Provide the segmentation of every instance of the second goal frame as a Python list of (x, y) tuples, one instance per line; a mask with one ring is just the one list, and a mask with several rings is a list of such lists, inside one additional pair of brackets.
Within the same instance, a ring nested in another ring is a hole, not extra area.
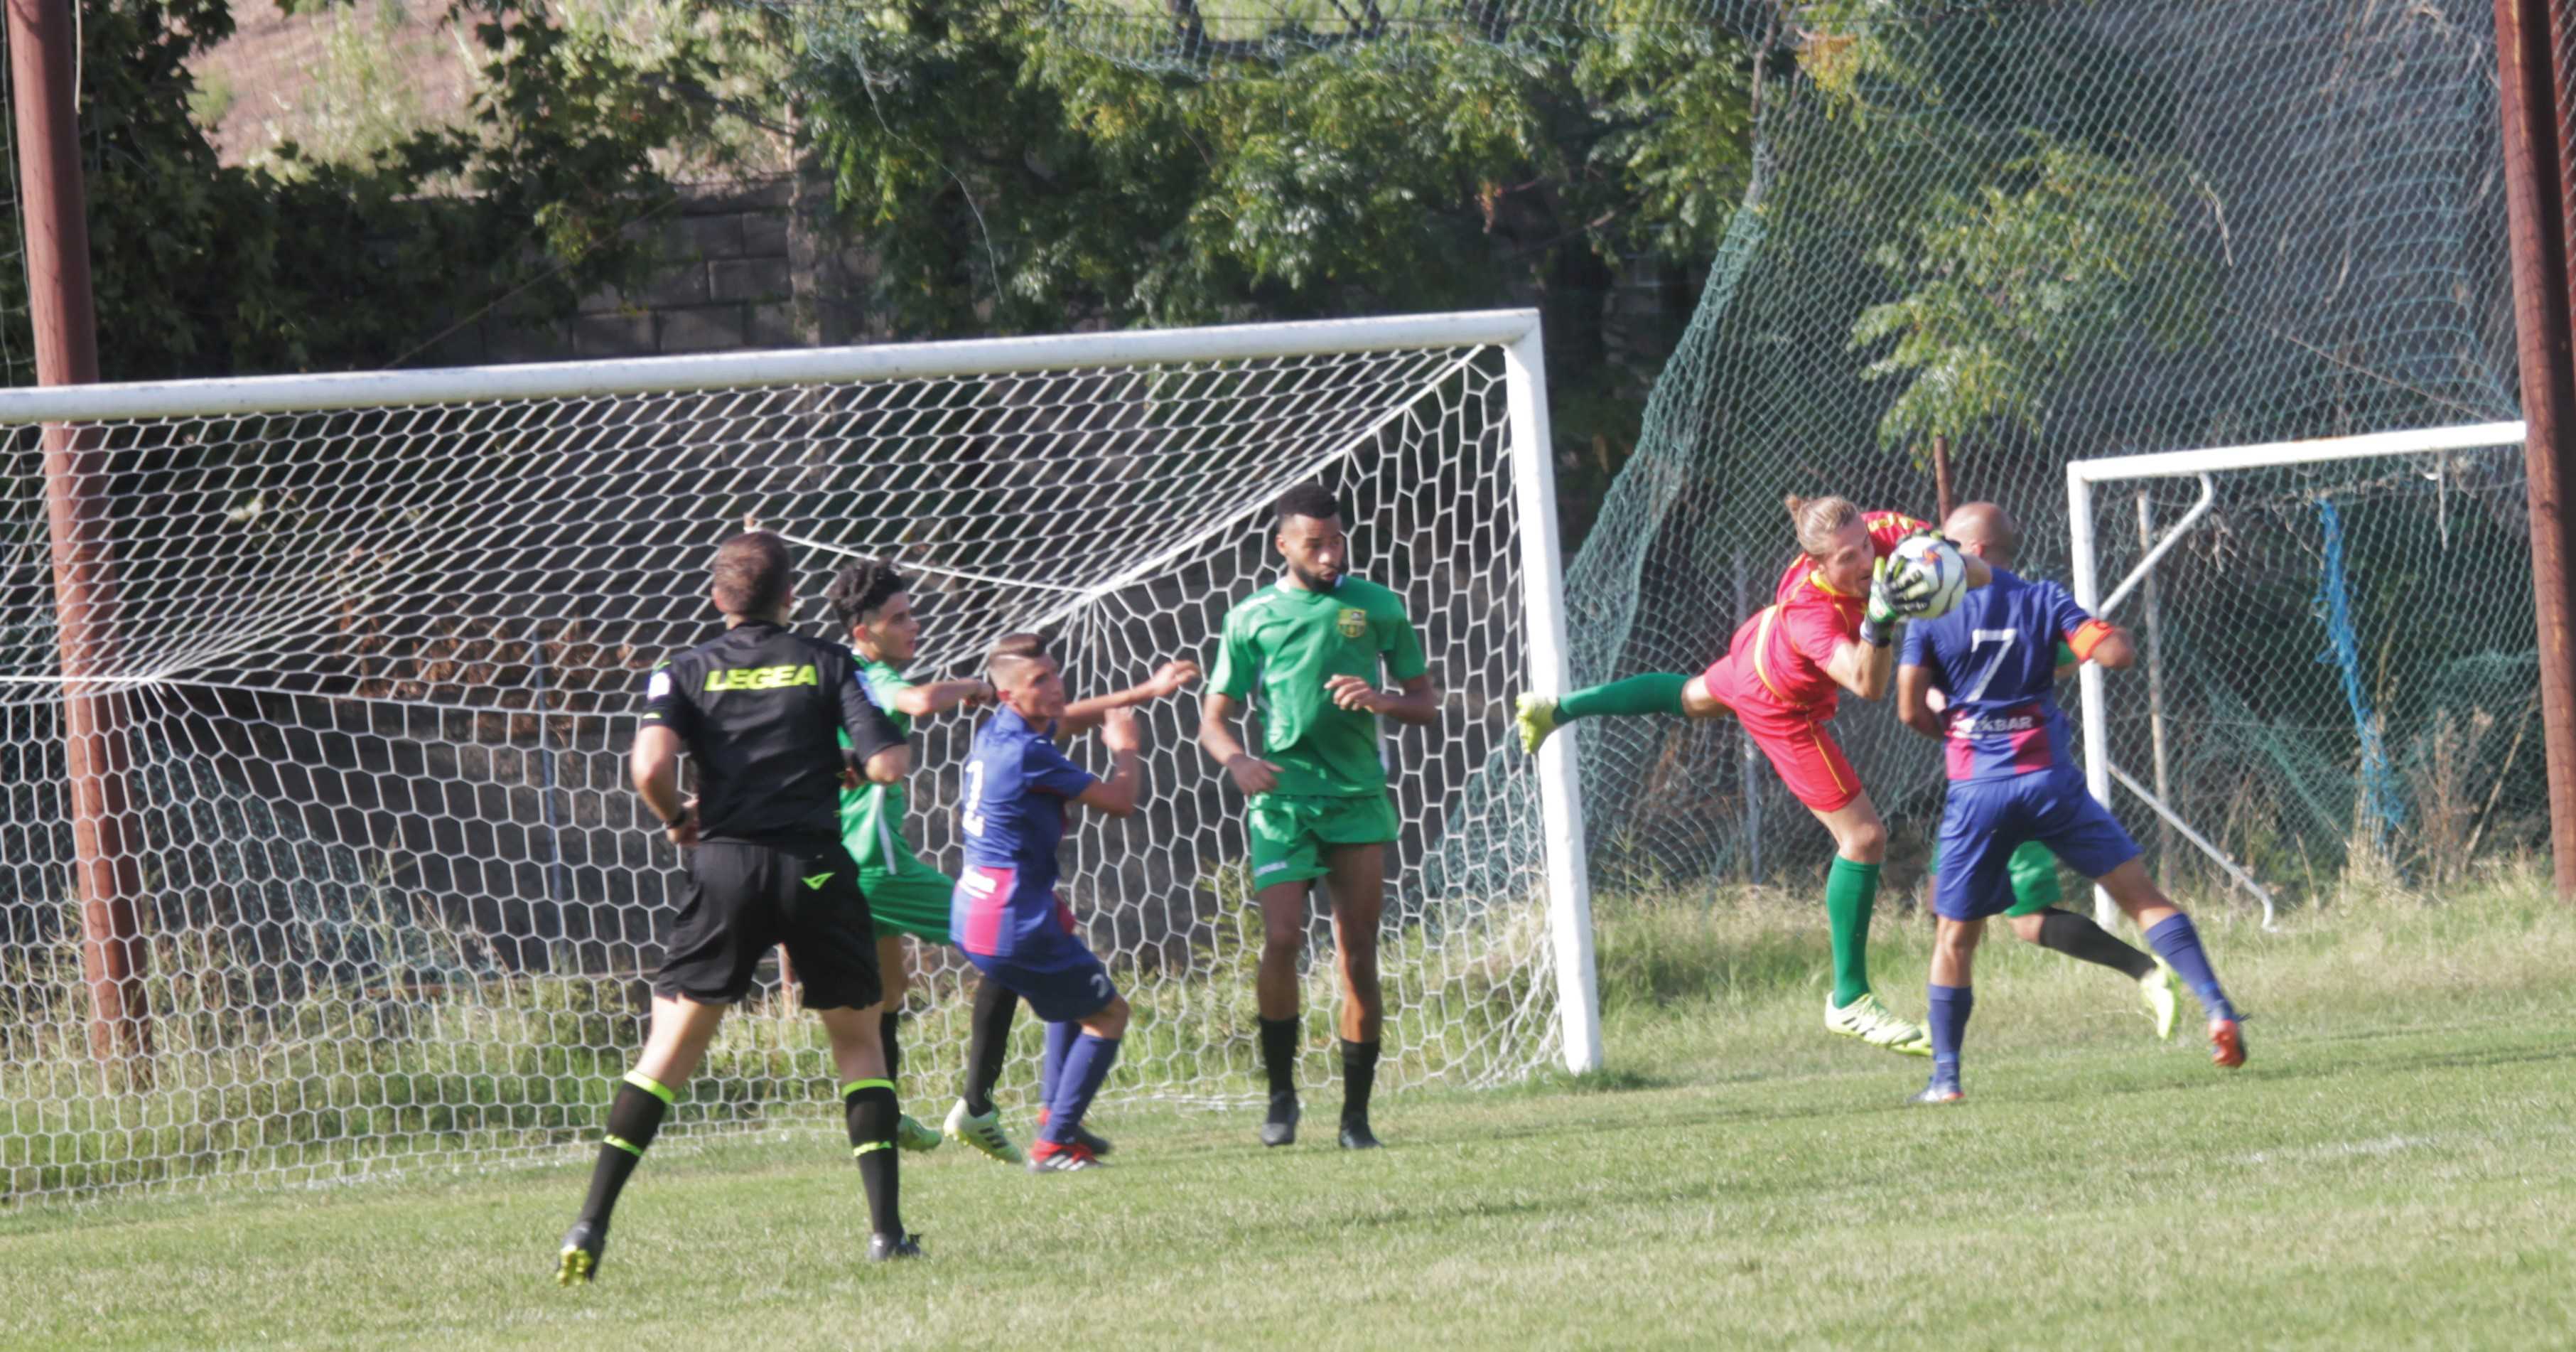
[[(2215, 474), (2232, 471), (2522, 445), (2526, 424), (2511, 421), (2077, 460), (2067, 463), (2072, 584), (2077, 603), (2106, 621), (2148, 579), (2157, 563), (2212, 510), (2216, 499)], [(2086, 663), (2079, 672), (2084, 767), (2092, 797), (2108, 805), (2115, 781), (2150, 808), (2259, 901), (2266, 929), (2275, 924), (2276, 906), (2270, 890), (2153, 791), (2114, 763), (2109, 752), (2106, 686), (2101, 668)], [(2193, 507), (2154, 538), (2139, 559), (2106, 593), (2101, 576), (2095, 517), (2097, 487), (2120, 481), (2197, 478), (2201, 490)], [(2107, 895), (2096, 888), (2096, 915), (2105, 924), (2117, 913)]]

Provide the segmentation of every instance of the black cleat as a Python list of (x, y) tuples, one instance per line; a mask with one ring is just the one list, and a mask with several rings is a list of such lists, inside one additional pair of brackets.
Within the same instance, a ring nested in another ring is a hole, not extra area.
[(872, 1263), (924, 1257), (917, 1234), (907, 1233), (891, 1235), (879, 1233), (871, 1237), (867, 1259)]
[(1375, 1137), (1366, 1118), (1343, 1120), (1339, 1133), (1339, 1145), (1346, 1150), (1364, 1150), (1381, 1148), (1382, 1143)]
[(1265, 1148), (1294, 1144), (1300, 1113), (1297, 1098), (1293, 1091), (1284, 1091), (1271, 1094), (1268, 1117), (1261, 1130), (1260, 1139)]
[(608, 1230), (604, 1223), (578, 1221), (566, 1232), (562, 1239), (556, 1278), (558, 1285), (568, 1287), (577, 1283), (587, 1284), (592, 1281), (603, 1255)]

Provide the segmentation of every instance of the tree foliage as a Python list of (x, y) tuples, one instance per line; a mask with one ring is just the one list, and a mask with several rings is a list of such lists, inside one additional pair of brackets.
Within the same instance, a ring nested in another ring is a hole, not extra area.
[[(655, 259), (651, 241), (625, 228), (665, 210), (674, 198), (654, 151), (695, 134), (712, 112), (685, 91), (705, 81), (702, 56), (686, 46), (647, 66), (623, 57), (599, 35), (566, 28), (541, 0), (457, 0), (452, 13), (473, 36), (485, 68), (465, 127), (423, 129), (350, 162), (309, 161), (291, 144), (261, 166), (223, 166), (190, 104), (197, 87), (187, 62), (234, 31), (231, 0), (110, 0), (84, 8), (83, 162), (103, 374), (115, 380), (371, 366), (398, 361), (451, 323), (502, 301), (524, 315), (567, 314), (581, 294), (605, 284), (641, 282)], [(0, 273), (0, 310), (24, 323), (25, 279), (14, 270)]]

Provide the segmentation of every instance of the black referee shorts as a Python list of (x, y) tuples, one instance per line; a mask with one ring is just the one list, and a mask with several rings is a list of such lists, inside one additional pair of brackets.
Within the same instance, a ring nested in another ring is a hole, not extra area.
[(735, 1003), (748, 993), (760, 958), (775, 945), (785, 944), (807, 1009), (864, 1008), (883, 997), (872, 918), (857, 884), (857, 867), (838, 841), (804, 849), (729, 842), (704, 842), (685, 856), (690, 885), (654, 987), (655, 994), (711, 1004)]

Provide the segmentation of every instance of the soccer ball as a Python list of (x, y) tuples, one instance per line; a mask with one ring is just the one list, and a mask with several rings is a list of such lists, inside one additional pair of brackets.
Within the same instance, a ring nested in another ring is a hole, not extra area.
[(1951, 543), (1928, 536), (1914, 536), (1901, 541), (1895, 551), (1896, 564), (1911, 565), (1933, 580), (1934, 588), (1928, 607), (1910, 618), (1930, 620), (1945, 616), (1958, 605), (1965, 592), (1965, 571), (1963, 558)]

